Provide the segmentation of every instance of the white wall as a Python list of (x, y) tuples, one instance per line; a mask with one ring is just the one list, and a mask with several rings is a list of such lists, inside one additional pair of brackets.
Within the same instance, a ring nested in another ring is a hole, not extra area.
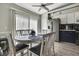
[(42, 14), (41, 17), (41, 29), (43, 30), (47, 30), (47, 26), (48, 14), (46, 13), (44, 14)]
[(10, 22), (9, 15), (9, 4), (0, 4), (0, 32), (4, 32), (8, 31), (6, 32), (10, 31), (10, 26), (9, 28), (10, 24), (9, 26)]
[[(48, 20), (48, 13), (45, 13), (41, 15), (41, 30), (47, 30), (47, 33), (50, 33), (52, 31), (52, 27), (51, 22), (52, 19)], [(50, 29), (48, 29), (48, 26), (50, 26)]]

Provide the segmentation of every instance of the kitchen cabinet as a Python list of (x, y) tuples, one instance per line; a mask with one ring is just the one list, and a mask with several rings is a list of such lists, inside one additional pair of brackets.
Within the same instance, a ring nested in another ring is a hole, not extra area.
[(74, 24), (75, 22), (75, 13), (68, 13), (67, 16), (67, 24)]
[(79, 24), (79, 12), (75, 12), (75, 23), (78, 24)]
[(61, 24), (72, 24), (79, 23), (79, 12), (74, 12), (72, 13), (62, 14), (55, 16), (54, 14), (53, 18), (60, 18), (61, 22)]
[(60, 31), (59, 36), (59, 41), (67, 42), (74, 43), (76, 42), (75, 35), (75, 31)]
[(76, 38), (76, 44), (79, 45), (79, 31), (76, 31), (76, 35), (75, 40)]
[(68, 15), (65, 14), (61, 14), (63, 15), (59, 15), (61, 16), (59, 17), (61, 21), (61, 24), (66, 24), (67, 22), (67, 17), (66, 16)]
[(55, 19), (56, 18), (60, 18), (60, 15), (53, 15), (52, 19), (53, 17)]

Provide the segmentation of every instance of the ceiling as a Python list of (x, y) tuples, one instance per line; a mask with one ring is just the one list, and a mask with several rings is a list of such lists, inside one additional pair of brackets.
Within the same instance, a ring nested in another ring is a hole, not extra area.
[[(41, 3), (15, 3), (18, 5), (25, 8), (34, 12), (38, 14), (42, 14), (46, 12), (49, 12), (43, 8), (39, 11), (38, 11), (40, 7), (34, 7), (31, 5), (41, 5)], [(58, 8), (65, 5), (70, 4), (68, 3), (53, 3), (53, 4), (46, 6), (49, 10), (54, 10), (52, 9)], [(45, 2), (44, 4), (46, 4)]]

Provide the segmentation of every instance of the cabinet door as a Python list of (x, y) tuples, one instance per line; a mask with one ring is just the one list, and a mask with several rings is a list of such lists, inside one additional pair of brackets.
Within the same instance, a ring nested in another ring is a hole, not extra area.
[(67, 23), (67, 19), (66, 14), (61, 14), (63, 15), (60, 15), (61, 24), (66, 24)]
[(53, 18), (60, 18), (60, 15), (53, 15)]
[(78, 24), (79, 24), (79, 12), (75, 12), (75, 23)]
[(75, 22), (75, 13), (71, 13), (67, 14), (67, 24), (74, 24)]

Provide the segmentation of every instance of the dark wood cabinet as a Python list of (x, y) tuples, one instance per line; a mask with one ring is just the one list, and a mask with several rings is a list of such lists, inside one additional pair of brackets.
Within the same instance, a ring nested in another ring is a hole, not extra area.
[(76, 42), (75, 35), (75, 31), (60, 31), (59, 36), (59, 41), (67, 42), (74, 43)]

